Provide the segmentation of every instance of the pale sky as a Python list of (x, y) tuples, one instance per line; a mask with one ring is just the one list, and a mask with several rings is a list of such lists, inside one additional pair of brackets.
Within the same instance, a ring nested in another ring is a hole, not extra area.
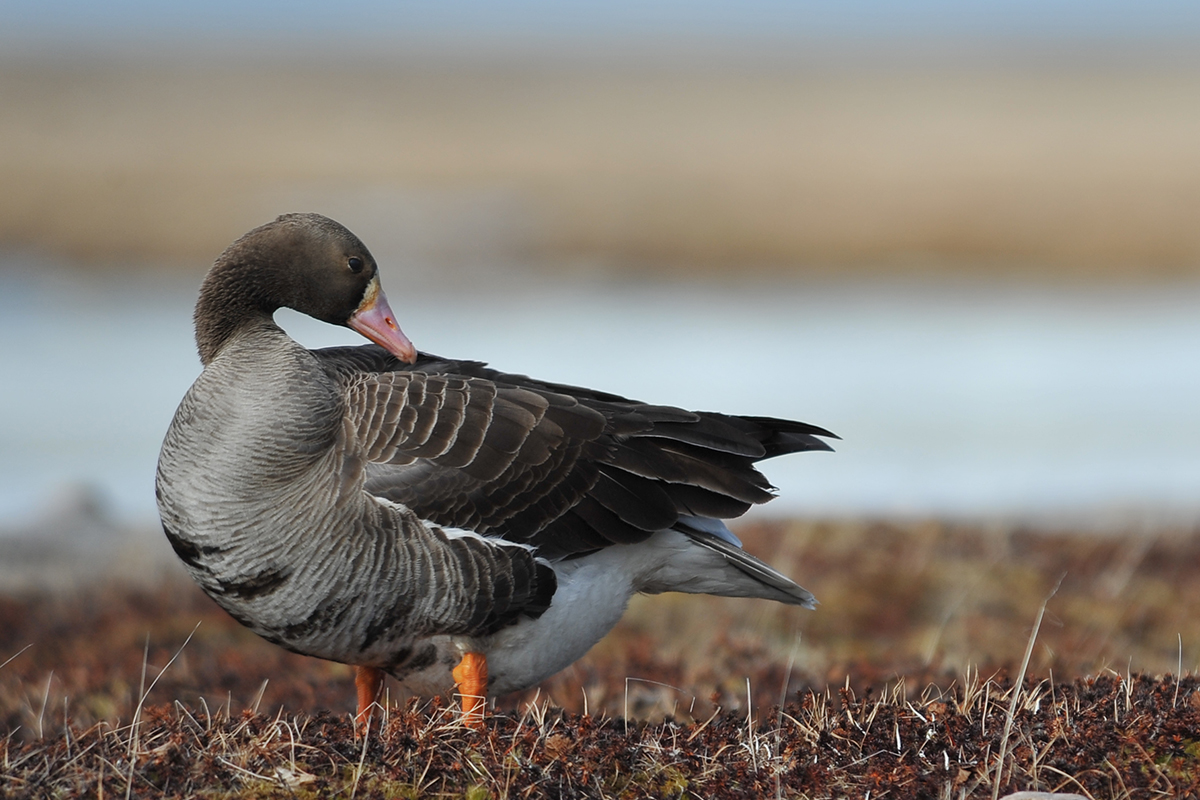
[(553, 40), (636, 36), (748, 40), (892, 38), (973, 38), (1071, 40), (1187, 39), (1200, 37), (1200, 3), (1195, 0), (1145, 0), (1139, 3), (1110, 0), (1011, 0), (1007, 2), (971, 2), (967, 0), (740, 0), (570, 0), (423, 0), (415, 3), (390, 0), (347, 0), (336, 4), (314, 0), (210, 0), (204, 3), (145, 0), (5, 0), (0, 6), (0, 41), (35, 42), (178, 39), (233, 36), (322, 38), (332, 34), (354, 36), (345, 45), (364, 40), (518, 38)]

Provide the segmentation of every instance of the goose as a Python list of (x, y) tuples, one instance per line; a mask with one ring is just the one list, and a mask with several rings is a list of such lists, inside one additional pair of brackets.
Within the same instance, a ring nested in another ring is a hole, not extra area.
[[(156, 498), (165, 536), (193, 580), (234, 619), (272, 643), (298, 653), (354, 666), (359, 724), (366, 724), (387, 674), (418, 695), (459, 694), (464, 724), (482, 725), (486, 699), (530, 687), (578, 660), (617, 623), (634, 593), (679, 592), (761, 598), (813, 609), (814, 595), (744, 550), (724, 522), (773, 497), (773, 489), (755, 465), (760, 460), (794, 452), (828, 450), (829, 430), (791, 420), (690, 411), (491, 369), (481, 362), (448, 359), (418, 351), (401, 330), (380, 284), (377, 263), (363, 243), (344, 226), (319, 214), (286, 214), (243, 235), (222, 253), (203, 281), (193, 319), (202, 372), (183, 398), (165, 436), (156, 472)], [(372, 344), (309, 350), (292, 340), (272, 319), (281, 306), (360, 333)]]

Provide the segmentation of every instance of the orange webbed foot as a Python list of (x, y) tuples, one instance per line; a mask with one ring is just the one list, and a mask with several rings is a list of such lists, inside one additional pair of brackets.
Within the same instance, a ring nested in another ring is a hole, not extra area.
[(481, 653), (467, 652), (452, 672), (462, 704), (462, 719), (465, 726), (477, 729), (482, 728), (487, 696), (488, 673), (486, 655)]
[(367, 731), (372, 709), (379, 697), (384, 683), (385, 673), (378, 668), (359, 666), (355, 668), (356, 672), (357, 704), (356, 725), (361, 734), (365, 734)]

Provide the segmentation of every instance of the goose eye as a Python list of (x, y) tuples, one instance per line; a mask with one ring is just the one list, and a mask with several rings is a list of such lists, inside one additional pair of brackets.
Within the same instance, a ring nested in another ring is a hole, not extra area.
[(362, 259), (358, 257), (350, 257), (347, 262), (350, 270), (354, 273), (360, 273), (364, 267), (364, 263)]

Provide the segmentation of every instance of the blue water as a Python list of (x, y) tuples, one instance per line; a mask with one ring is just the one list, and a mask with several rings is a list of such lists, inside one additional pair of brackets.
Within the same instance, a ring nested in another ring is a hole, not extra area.
[[(384, 284), (405, 330), (421, 349), (450, 356), (482, 359), (504, 369), (686, 407), (793, 417), (828, 427), (843, 437), (835, 452), (792, 456), (765, 465), (781, 496), (767, 508), (780, 513), (953, 515), (970, 517), (1132, 519), (1154, 522), (1200, 519), (1200, 286), (1085, 289), (984, 286), (775, 284), (676, 286), (672, 285), (527, 281), (518, 289), (405, 288), (400, 276), (384, 271)], [(143, 522), (154, 517), (153, 474), (159, 443), (178, 401), (198, 372), (189, 318), (198, 277), (91, 277), (10, 259), (0, 273), (0, 526), (31, 520), (67, 485), (97, 486), (119, 517)], [(355, 334), (281, 311), (282, 325), (309, 346), (357, 342)]]

